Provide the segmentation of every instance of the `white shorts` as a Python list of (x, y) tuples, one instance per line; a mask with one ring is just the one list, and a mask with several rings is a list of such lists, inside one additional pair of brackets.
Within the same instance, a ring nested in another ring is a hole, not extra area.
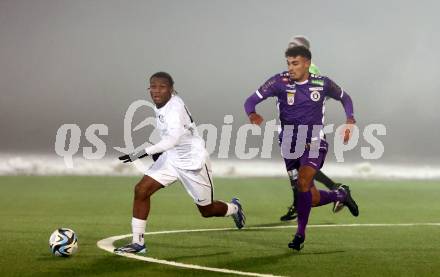
[(211, 169), (209, 159), (208, 159), (203, 167), (199, 170), (187, 170), (178, 168), (171, 164), (165, 152), (151, 165), (151, 167), (144, 173), (166, 187), (178, 180), (180, 180), (187, 192), (193, 199), (194, 203), (200, 206), (205, 206), (211, 204), (213, 200), (213, 185), (211, 177)]

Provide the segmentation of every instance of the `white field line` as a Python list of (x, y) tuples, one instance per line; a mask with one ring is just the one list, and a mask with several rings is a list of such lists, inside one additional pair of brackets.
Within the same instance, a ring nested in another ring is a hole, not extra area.
[[(129, 258), (136, 259), (148, 262), (173, 266), (177, 267), (216, 272), (246, 276), (269, 277), (282, 277), (276, 275), (248, 272), (226, 269), (210, 267), (181, 263), (142, 256), (127, 253), (125, 254), (116, 254)], [(440, 226), (440, 223), (411, 223), (393, 224), (379, 223), (377, 224), (332, 224), (312, 225), (306, 226), (309, 228), (320, 228), (343, 227), (400, 227), (423, 226)], [(171, 234), (182, 233), (204, 232), (227, 231), (235, 230), (240, 231), (235, 228), (213, 228), (211, 229), (200, 229), (178, 230), (174, 230), (150, 232), (145, 233), (146, 236), (153, 235)], [(102, 249), (111, 253), (113, 253), (114, 247), (113, 242), (132, 236), (132, 234), (128, 234), (124, 235), (114, 236), (97, 241), (97, 246)], [(247, 227), (243, 230), (272, 229), (276, 229), (293, 228), (297, 226), (293, 225), (281, 225), (283, 226), (251, 227)]]

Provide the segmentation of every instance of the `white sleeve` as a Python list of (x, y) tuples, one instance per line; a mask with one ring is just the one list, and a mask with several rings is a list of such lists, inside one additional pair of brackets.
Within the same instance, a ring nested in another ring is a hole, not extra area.
[(180, 139), (185, 132), (184, 123), (184, 107), (179, 105), (168, 112), (166, 116), (167, 128), (165, 133), (160, 141), (156, 144), (150, 146), (145, 149), (145, 152), (150, 155), (158, 153), (164, 152), (172, 148), (179, 143)]

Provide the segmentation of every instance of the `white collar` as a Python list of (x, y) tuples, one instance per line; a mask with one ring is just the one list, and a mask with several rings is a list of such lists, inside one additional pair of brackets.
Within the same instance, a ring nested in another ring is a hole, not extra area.
[(304, 80), (306, 81), (299, 82), (295, 81), (295, 84), (299, 85), (303, 85), (307, 83), (308, 83), (308, 79)]

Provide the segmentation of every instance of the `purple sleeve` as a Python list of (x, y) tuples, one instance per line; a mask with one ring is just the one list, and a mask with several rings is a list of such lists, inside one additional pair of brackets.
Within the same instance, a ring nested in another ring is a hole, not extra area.
[(327, 96), (341, 102), (344, 108), (347, 120), (348, 119), (354, 119), (354, 114), (353, 103), (350, 96), (344, 90), (331, 80), (327, 78), (326, 81), (328, 90), (327, 91)]
[(276, 81), (277, 75), (275, 75), (275, 76), (266, 81), (262, 86), (246, 99), (244, 106), (245, 111), (247, 115), (248, 115), (255, 112), (255, 108), (257, 104), (258, 104), (267, 98), (272, 96), (276, 96), (277, 92), (276, 85), (277, 79)]
[(343, 96), (342, 96), (340, 101), (341, 101), (345, 111), (347, 120), (348, 119), (354, 119), (354, 113), (352, 100), (350, 96), (345, 92), (343, 90)]
[(253, 94), (249, 96), (245, 102), (244, 107), (246, 114), (248, 115), (252, 113), (255, 113), (255, 108), (257, 104), (263, 101), (263, 98), (257, 97), (259, 96), (255, 93), (253, 93)]

